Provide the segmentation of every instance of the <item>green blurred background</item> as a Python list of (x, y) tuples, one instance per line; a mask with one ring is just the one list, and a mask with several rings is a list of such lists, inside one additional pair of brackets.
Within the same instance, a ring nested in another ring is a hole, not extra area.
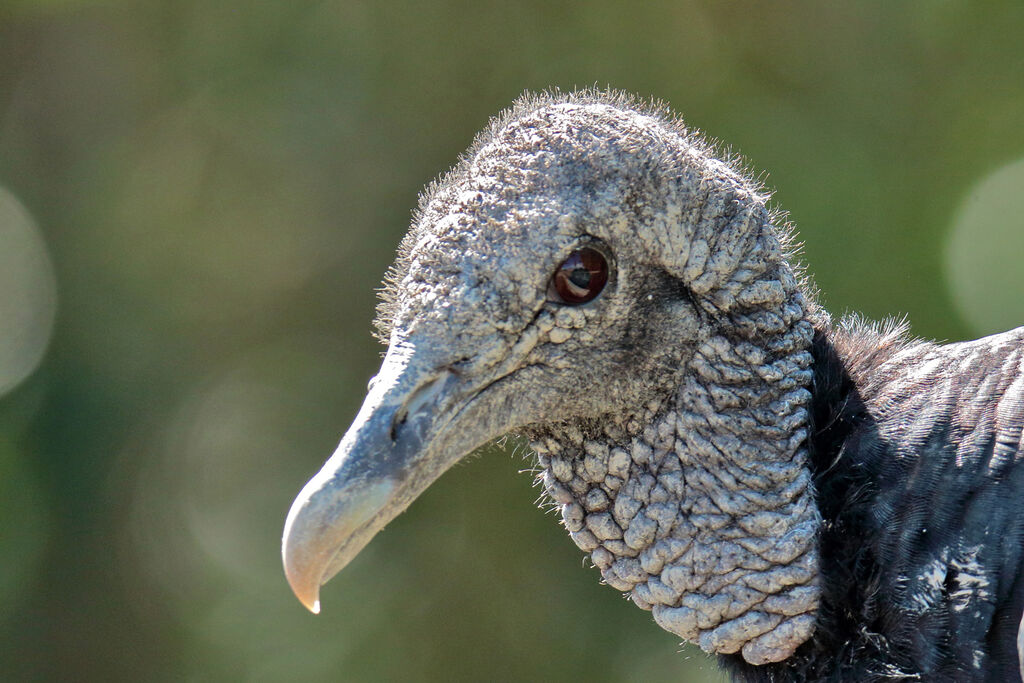
[(269, 2), (1, 0), (0, 31), (0, 680), (331, 681), (463, 680), (718, 681), (714, 663), (658, 627), (600, 580), (552, 517), (539, 511), (521, 448), (492, 448), (446, 475), (323, 591), (324, 614), (313, 618), (292, 598), (279, 566), (279, 536), (289, 502), (334, 447), (354, 414), (382, 351), (369, 336), (375, 293), (423, 184), (448, 167), (487, 120), (526, 89), (606, 85), (665, 100), (687, 120), (750, 158), (800, 229), (807, 263), (831, 311), (910, 316), (915, 333), (952, 341), (1024, 323), (1024, 6), (1022, 2), (462, 2)]

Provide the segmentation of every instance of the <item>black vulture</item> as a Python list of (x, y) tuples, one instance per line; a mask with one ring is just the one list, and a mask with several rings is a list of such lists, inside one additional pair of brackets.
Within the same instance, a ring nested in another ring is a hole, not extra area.
[(315, 613), (320, 588), (442, 473), (473, 449), (512, 430), (530, 437), (545, 489), (572, 538), (600, 570), (604, 581), (653, 614), (658, 625), (714, 654), (738, 681), (1019, 680), (1024, 577), (1024, 468), (1021, 464), (1024, 415), (1024, 328), (970, 342), (943, 345), (912, 339), (903, 325), (831, 318), (816, 302), (814, 290), (796, 262), (791, 229), (759, 183), (665, 109), (607, 91), (526, 96), (485, 130), (451, 171), (427, 189), (386, 284), (376, 326), (388, 350), (360, 411), (334, 454), (299, 494), (286, 520), (282, 549), (286, 574), (297, 597)]

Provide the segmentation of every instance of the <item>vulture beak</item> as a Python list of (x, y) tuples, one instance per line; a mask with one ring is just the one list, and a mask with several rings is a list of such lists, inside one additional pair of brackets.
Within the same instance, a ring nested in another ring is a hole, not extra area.
[(351, 561), (379, 530), (407, 507), (431, 483), (463, 455), (490, 438), (480, 427), (468, 429), (457, 424), (472, 396), (461, 390), (463, 383), (454, 371), (431, 364), (429, 354), (420, 353), (410, 344), (392, 344), (360, 410), (332, 457), (299, 493), (287, 515), (281, 549), (286, 576), (296, 596), (312, 613), (319, 613), (319, 587)]

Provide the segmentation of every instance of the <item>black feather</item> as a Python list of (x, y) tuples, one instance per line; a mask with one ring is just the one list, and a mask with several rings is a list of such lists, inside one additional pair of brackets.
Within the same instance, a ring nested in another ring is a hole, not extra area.
[(880, 329), (854, 319), (819, 328), (814, 344), (812, 461), (823, 528), (821, 539), (823, 595), (816, 634), (784, 662), (754, 667), (733, 654), (719, 658), (737, 681), (1016, 681), (1021, 677), (1017, 640), (1024, 603), (1024, 471), (1021, 437), (1024, 424), (1024, 328), (973, 342), (944, 346), (908, 339), (901, 325)]

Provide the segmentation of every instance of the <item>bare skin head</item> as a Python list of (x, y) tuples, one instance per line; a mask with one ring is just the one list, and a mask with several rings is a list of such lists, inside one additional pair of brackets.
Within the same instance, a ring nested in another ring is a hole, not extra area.
[(297, 497), (286, 522), (283, 551), (286, 573), (300, 601), (317, 612), (320, 587), (443, 472), (475, 448), (512, 430), (526, 432), (537, 450), (547, 494), (559, 507), (570, 535), (602, 571), (605, 581), (653, 613), (658, 624), (713, 653), (741, 652), (751, 664), (783, 660), (812, 634), (818, 599), (815, 536), (819, 522), (805, 465), (805, 431), (813, 312), (785, 258), (785, 236), (758, 185), (715, 156), (705, 142), (665, 114), (602, 92), (524, 100), (493, 123), (450, 174), (428, 189), (388, 281), (377, 327), (390, 349), (360, 411), (336, 452)]

